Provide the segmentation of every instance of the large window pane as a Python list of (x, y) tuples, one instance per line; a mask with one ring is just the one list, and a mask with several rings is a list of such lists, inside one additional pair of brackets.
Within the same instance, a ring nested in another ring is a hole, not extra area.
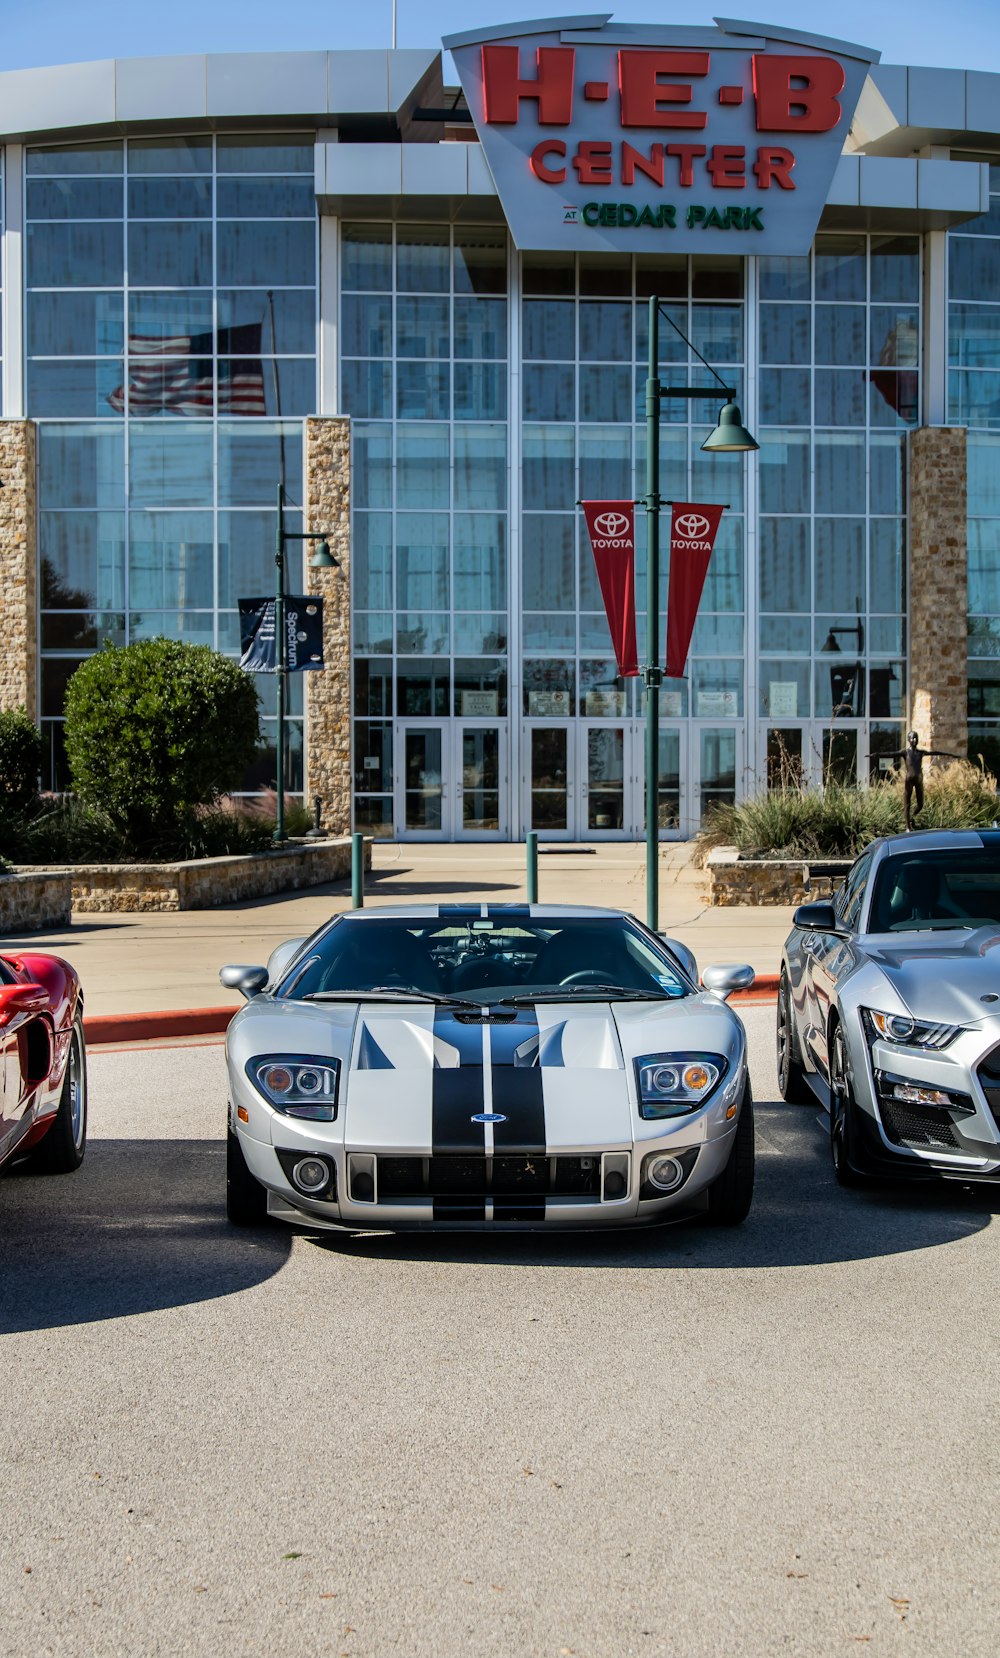
[(181, 175), (210, 173), (212, 169), (212, 139), (186, 136), (178, 137), (132, 139), (128, 146), (128, 171), (130, 175)]
[(27, 367), (27, 413), (34, 418), (79, 416), (83, 418), (118, 417), (123, 412), (122, 393), (122, 363), (113, 359), (95, 360), (29, 360)]
[(447, 293), (450, 288), (451, 253), (447, 229), (404, 226), (397, 227), (396, 266), (397, 286), (400, 293)]
[(456, 513), (453, 522), (454, 605), (457, 610), (498, 610), (505, 606), (507, 599), (506, 519), (498, 514), (484, 513)]
[(121, 512), (76, 511), (72, 512), (41, 512), (38, 528), (42, 608), (78, 610), (83, 608), (116, 609), (124, 605), (124, 562), (125, 515)]
[(129, 179), (127, 200), (129, 216), (134, 219), (172, 220), (209, 218), (212, 211), (212, 191), (211, 180), (206, 178), (156, 178), (133, 178)]
[(802, 513), (810, 510), (809, 468), (810, 464), (810, 440), (807, 432), (775, 431), (760, 434), (760, 492), (762, 512)]
[(523, 519), (522, 602), (525, 609), (531, 611), (564, 609), (571, 614), (576, 608), (575, 577), (575, 521), (570, 515), (526, 514)]
[(392, 289), (392, 229), (390, 225), (346, 224), (341, 227), (341, 279), (344, 292), (364, 290), (387, 292)]
[(503, 230), (482, 228), (456, 229), (454, 252), (454, 286), (456, 294), (466, 293), (481, 294), (505, 294), (507, 290), (507, 240)]
[(212, 505), (212, 429), (200, 423), (178, 421), (174, 422), (130, 422), (129, 434), (130, 500), (134, 505), (162, 506)]
[(90, 427), (80, 424), (63, 425), (47, 424), (39, 429), (38, 453), (39, 504), (41, 508), (80, 507), (119, 508), (122, 503), (124, 488), (124, 435), (121, 426)]
[(26, 191), (26, 216), (29, 221), (80, 219), (121, 219), (123, 215), (123, 188), (120, 179), (89, 178), (85, 179), (59, 179), (29, 180)]
[(311, 290), (271, 289), (265, 292), (246, 290), (220, 290), (218, 297), (218, 322), (220, 331), (245, 328), (260, 329), (261, 350), (285, 353), (314, 353), (316, 348), (317, 317), (315, 292)]
[(119, 142), (102, 142), (104, 143), (56, 145), (28, 150), (26, 169), (28, 176), (112, 175), (123, 173), (123, 145)]
[[(450, 434), (447, 426), (400, 424), (396, 429), (397, 462), (396, 471), (396, 499), (398, 508), (445, 509), (449, 506), (449, 480)], [(381, 504), (372, 500), (371, 505)]]
[(217, 169), (219, 173), (287, 173), (312, 174), (314, 170), (314, 143), (311, 135), (299, 134), (272, 134), (266, 135), (220, 135), (217, 140)]
[(392, 519), (389, 513), (356, 512), (353, 519), (351, 581), (353, 602), (360, 609), (390, 609), (393, 602), (392, 577)]
[(129, 516), (129, 596), (131, 606), (152, 609), (211, 609), (214, 604), (214, 566), (213, 521), (211, 513), (133, 511)]
[[(219, 556), (218, 603), (221, 609), (235, 609), (240, 599), (272, 594), (275, 586), (276, 513), (272, 511), (219, 512), (218, 517)], [(290, 590), (297, 590), (302, 555), (298, 542), (286, 545), (288, 564), (286, 578)], [(286, 531), (301, 530), (301, 516), (295, 513), (285, 512)]]
[(454, 502), (456, 508), (471, 510), (499, 510), (507, 507), (507, 434), (504, 426), (479, 424), (456, 427), (454, 437), (455, 453)]
[(454, 304), (454, 354), (456, 358), (489, 359), (507, 359), (507, 301), (499, 299), (467, 299), (456, 297)]
[(139, 285), (175, 287), (212, 285), (212, 230), (210, 225), (192, 222), (163, 224), (150, 222), (132, 222), (128, 229), (129, 281)]
[(278, 423), (237, 425), (220, 422), (218, 429), (218, 497), (220, 505), (274, 505), (279, 482), (284, 484), (286, 504), (301, 505), (302, 451), (302, 428), (293, 424), (283, 426)]
[(27, 297), (27, 338), (29, 355), (54, 356), (119, 355), (123, 349), (123, 295), (119, 292), (97, 293), (73, 291), (29, 293)]
[(221, 222), (216, 226), (219, 285), (310, 286), (315, 280), (315, 224), (300, 222)]
[(552, 425), (524, 425), (522, 486), (524, 509), (572, 509), (576, 499), (574, 430)]
[(396, 521), (396, 606), (402, 610), (443, 610), (449, 606), (449, 520), (445, 513), (398, 513)]
[(810, 519), (802, 517), (762, 517), (760, 521), (760, 607), (762, 611), (809, 611), (811, 607)]
[(84, 287), (121, 286), (124, 279), (124, 247), (122, 222), (111, 222), (31, 224), (26, 229), (26, 273), (28, 285), (36, 287)]
[(845, 432), (816, 432), (814, 439), (815, 465), (815, 509), (817, 513), (850, 513), (864, 510), (866, 503), (865, 435)]
[(220, 218), (259, 219), (296, 218), (313, 219), (316, 211), (315, 188), (312, 179), (272, 178), (220, 178), (217, 185), (217, 213)]

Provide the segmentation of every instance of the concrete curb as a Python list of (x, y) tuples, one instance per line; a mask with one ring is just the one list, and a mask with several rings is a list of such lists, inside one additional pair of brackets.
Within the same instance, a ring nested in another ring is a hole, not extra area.
[[(167, 1038), (223, 1034), (238, 1008), (227, 1006), (210, 1008), (168, 1010), (109, 1015), (95, 1015), (84, 1019), (84, 1031), (87, 1044), (92, 1047)], [(734, 993), (730, 1000), (736, 1003), (757, 1004), (773, 1000), (777, 993), (778, 977), (773, 974), (760, 974), (750, 990)]]

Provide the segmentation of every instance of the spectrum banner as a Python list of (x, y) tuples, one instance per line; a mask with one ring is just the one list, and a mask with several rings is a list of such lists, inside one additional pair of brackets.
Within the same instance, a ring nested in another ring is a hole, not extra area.
[(720, 505), (674, 502), (672, 508), (667, 623), (666, 678), (681, 678), (684, 673), (691, 640), (710, 559), (724, 507)]
[(635, 506), (633, 501), (582, 501), (619, 674), (624, 677), (637, 676), (638, 670), (635, 613), (634, 544)]

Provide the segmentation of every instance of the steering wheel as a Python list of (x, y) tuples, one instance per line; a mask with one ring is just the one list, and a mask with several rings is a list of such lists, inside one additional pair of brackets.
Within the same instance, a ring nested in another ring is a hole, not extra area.
[(593, 969), (580, 969), (564, 977), (559, 983), (563, 985), (583, 984), (590, 983), (606, 986), (609, 981), (608, 976), (604, 971)]

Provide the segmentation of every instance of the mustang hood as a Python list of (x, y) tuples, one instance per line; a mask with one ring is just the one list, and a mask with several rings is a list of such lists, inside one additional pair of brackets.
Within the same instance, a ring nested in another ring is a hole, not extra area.
[(997, 1004), (983, 1003), (983, 995), (1000, 993), (1000, 929), (985, 927), (973, 932), (948, 931), (937, 934), (908, 935), (914, 942), (904, 942), (899, 934), (885, 935), (886, 945), (868, 949), (868, 960), (883, 973), (910, 1012), (918, 1018), (934, 1022), (968, 1025), (982, 1020), (996, 1011)]

